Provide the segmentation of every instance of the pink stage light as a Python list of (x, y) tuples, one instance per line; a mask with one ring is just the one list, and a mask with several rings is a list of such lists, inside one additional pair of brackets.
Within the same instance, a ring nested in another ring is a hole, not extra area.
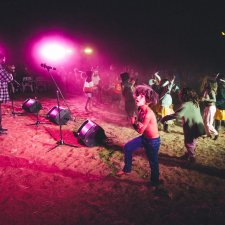
[(66, 49), (61, 45), (57, 43), (53, 43), (49, 44), (48, 43), (45, 45), (40, 49), (41, 55), (42, 56), (44, 60), (56, 61), (56, 62), (65, 58), (66, 54)]
[(43, 37), (38, 40), (37, 38), (34, 45), (33, 43), (32, 52), (32, 54), (34, 59), (38, 64), (42, 63), (51, 64), (49, 65), (56, 67), (54, 66), (64, 65), (69, 63), (72, 61), (74, 61), (74, 57), (76, 57), (76, 51), (74, 45), (74, 43), (68, 39), (64, 37), (55, 35), (48, 35), (50, 36)]
[(70, 55), (74, 53), (73, 49), (66, 49), (66, 53)]

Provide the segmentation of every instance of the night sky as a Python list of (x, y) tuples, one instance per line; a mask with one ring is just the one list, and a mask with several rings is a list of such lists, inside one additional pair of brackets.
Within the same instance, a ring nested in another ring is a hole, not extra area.
[(41, 30), (52, 30), (60, 28), (71, 35), (77, 40), (81, 40), (88, 43), (93, 43), (98, 47), (101, 52), (105, 52), (113, 58), (123, 62), (128, 62), (145, 66), (149, 64), (160, 64), (173, 67), (180, 66), (191, 66), (197, 64), (201, 67), (224, 69), (225, 55), (225, 36), (221, 36), (221, 31), (225, 31), (225, 22), (224, 1), (188, 1), (176, 0), (165, 1), (161, 0), (147, 1), (126, 0), (102, 1), (54, 1), (2, 0), (1, 5), (0, 28), (1, 32), (0, 43), (5, 43), (10, 52), (14, 49), (9, 55), (13, 58), (20, 58), (27, 40), (31, 37), (33, 37)]

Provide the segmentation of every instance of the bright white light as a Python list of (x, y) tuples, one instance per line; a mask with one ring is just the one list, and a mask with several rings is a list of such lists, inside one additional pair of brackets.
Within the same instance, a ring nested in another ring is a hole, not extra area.
[(66, 49), (66, 53), (69, 54), (73, 54), (74, 50), (73, 52), (73, 49)]
[(88, 47), (84, 49), (84, 53), (87, 54), (92, 54), (93, 53), (93, 49), (92, 49)]
[(58, 44), (48, 44), (44, 46), (41, 51), (41, 55), (47, 59), (49, 59), (55, 61), (59, 60), (64, 58), (66, 54), (66, 52), (65, 48)]

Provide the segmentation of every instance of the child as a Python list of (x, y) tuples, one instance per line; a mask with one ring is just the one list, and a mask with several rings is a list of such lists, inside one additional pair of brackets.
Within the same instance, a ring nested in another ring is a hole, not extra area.
[[(157, 114), (160, 119), (165, 116), (173, 113), (172, 99), (171, 92), (172, 89), (174, 84), (175, 76), (174, 76), (171, 82), (167, 79), (163, 79), (160, 84), (160, 88), (158, 93), (159, 95), (159, 106), (157, 109)], [(169, 124), (172, 124), (171, 121), (170, 122), (166, 122), (163, 124), (163, 128), (165, 132), (169, 133)]]
[(120, 108), (122, 96), (122, 88), (121, 83), (119, 79), (119, 76), (117, 76), (115, 82), (114, 81), (113, 86), (111, 90), (111, 103), (112, 107)]
[(203, 96), (201, 100), (203, 101), (205, 106), (204, 111), (203, 119), (206, 133), (208, 137), (211, 137), (212, 133), (214, 135), (214, 139), (215, 141), (218, 137), (218, 133), (216, 129), (215, 129), (213, 125), (215, 113), (216, 113), (216, 100), (217, 84), (216, 80), (212, 80), (208, 79), (205, 88)]
[(91, 71), (87, 71), (86, 74), (86, 79), (84, 85), (83, 90), (87, 97), (87, 100), (85, 106), (85, 110), (88, 112), (92, 112), (92, 95), (94, 84), (92, 80), (92, 76), (93, 72)]
[(220, 131), (222, 122), (225, 122), (225, 76), (221, 74), (218, 74), (217, 78), (216, 78), (218, 86), (216, 98), (216, 106), (215, 123), (215, 127), (217, 131)]
[(153, 90), (150, 86), (144, 85), (139, 85), (135, 88), (134, 99), (135, 97), (135, 102), (138, 108), (137, 118), (131, 116), (131, 122), (134, 128), (137, 132), (142, 135), (137, 137), (125, 144), (124, 148), (125, 160), (124, 158), (125, 165), (122, 171), (118, 171), (117, 175), (122, 175), (131, 172), (132, 162), (132, 153), (141, 147), (144, 147), (150, 164), (151, 172), (151, 185), (155, 186), (159, 186), (159, 172), (158, 157), (158, 153), (160, 146), (160, 139), (158, 130), (156, 117), (149, 105), (154, 105), (157, 103), (158, 95)]
[(122, 89), (122, 94), (124, 98), (125, 104), (125, 110), (129, 119), (136, 114), (136, 108), (135, 101), (133, 95), (133, 91), (132, 87), (133, 85), (130, 81), (130, 75), (126, 72), (121, 74), (120, 75), (122, 81), (121, 85)]
[(193, 163), (195, 161), (195, 157), (196, 141), (198, 137), (205, 134), (204, 126), (202, 117), (200, 111), (198, 100), (198, 96), (196, 92), (190, 88), (184, 88), (180, 91), (179, 96), (180, 100), (182, 103), (181, 107), (177, 110), (176, 110), (174, 114), (168, 115), (162, 118), (161, 120), (162, 124), (168, 120), (174, 119), (181, 118), (182, 120), (184, 135), (184, 143), (187, 150), (185, 154), (180, 158), (184, 159), (189, 160)]

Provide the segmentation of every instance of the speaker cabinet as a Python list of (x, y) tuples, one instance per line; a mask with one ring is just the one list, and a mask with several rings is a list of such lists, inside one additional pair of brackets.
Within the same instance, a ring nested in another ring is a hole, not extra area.
[(103, 144), (103, 142), (106, 138), (105, 132), (104, 132), (103, 128), (96, 124), (96, 123), (89, 120), (86, 120), (81, 126), (78, 130), (77, 133), (78, 137), (86, 146), (90, 147), (97, 146)]
[(35, 113), (39, 112), (42, 108), (42, 106), (39, 101), (35, 100), (37, 99), (32, 99), (30, 98), (26, 100), (25, 100), (23, 104), (22, 105), (22, 110), (23, 108), (26, 112)]
[[(56, 106), (54, 106), (47, 114), (47, 118), (52, 122), (58, 125), (63, 125), (67, 123), (71, 118), (70, 114), (68, 110), (64, 108)], [(60, 113), (60, 118), (59, 116)]]

